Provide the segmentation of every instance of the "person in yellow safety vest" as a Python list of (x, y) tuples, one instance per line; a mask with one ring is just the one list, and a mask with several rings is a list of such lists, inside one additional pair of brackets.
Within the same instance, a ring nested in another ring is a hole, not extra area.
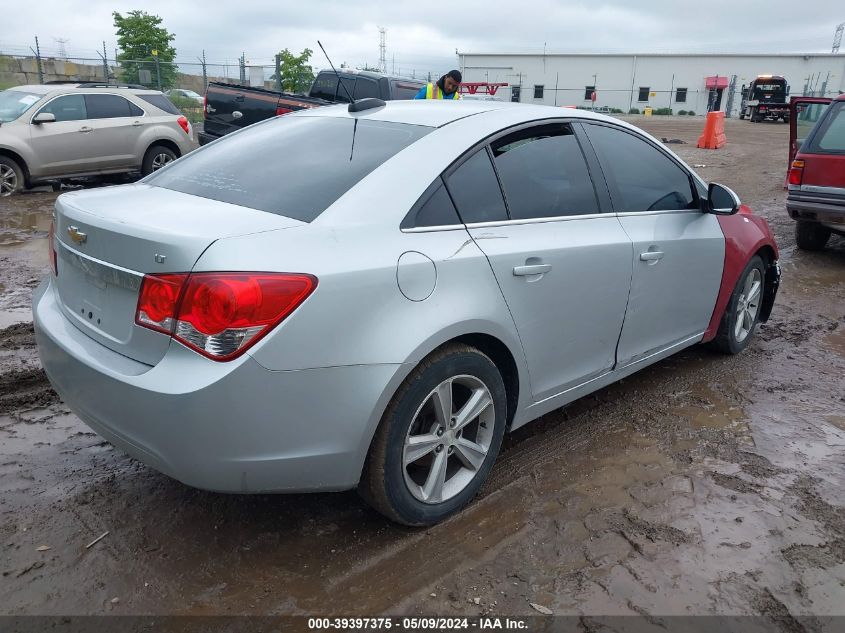
[(443, 76), (436, 82), (430, 82), (419, 91), (414, 99), (451, 99), (456, 100), (461, 99), (459, 91), (459, 86), (462, 80), (462, 74), (457, 70), (452, 70)]

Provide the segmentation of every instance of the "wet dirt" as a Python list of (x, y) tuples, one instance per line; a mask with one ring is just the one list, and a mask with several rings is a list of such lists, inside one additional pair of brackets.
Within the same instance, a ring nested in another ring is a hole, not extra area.
[[(0, 201), (0, 328), (0, 395), (0, 613), (13, 614), (405, 614), (533, 614), (532, 602), (560, 614), (761, 614), (784, 630), (814, 630), (817, 621), (798, 617), (845, 614), (845, 241), (836, 237), (823, 253), (796, 251), (792, 223), (784, 211), (787, 126), (727, 121), (728, 146), (716, 151), (695, 149), (701, 118), (632, 119), (656, 136), (687, 141), (670, 146), (706, 178), (727, 184), (771, 223), (782, 250), (783, 282), (773, 315), (744, 354), (727, 358), (701, 346), (690, 349), (512, 433), (480, 497), (461, 514), (435, 528), (412, 530), (394, 526), (366, 507), (355, 493), (278, 496), (219, 495), (190, 489), (130, 459), (94, 434), (57, 400), (41, 371), (26, 310), (32, 289), (47, 266), (45, 240), (54, 193), (35, 193)], [(108, 530), (109, 534), (90, 549), (84, 546)]]

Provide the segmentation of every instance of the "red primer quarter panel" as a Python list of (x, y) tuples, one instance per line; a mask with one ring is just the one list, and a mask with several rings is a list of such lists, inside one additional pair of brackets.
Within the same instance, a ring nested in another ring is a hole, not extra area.
[(729, 216), (718, 216), (718, 220), (725, 238), (725, 259), (721, 284), (715, 307), (708, 327), (703, 338), (703, 342), (710, 341), (716, 336), (721, 319), (734, 289), (741, 274), (751, 257), (763, 247), (768, 246), (774, 250), (775, 258), (779, 258), (779, 252), (766, 220), (753, 214), (749, 207), (743, 204), (737, 214)]

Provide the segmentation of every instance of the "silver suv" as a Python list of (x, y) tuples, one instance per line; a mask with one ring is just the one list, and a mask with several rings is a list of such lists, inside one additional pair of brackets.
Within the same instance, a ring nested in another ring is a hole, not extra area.
[(161, 92), (132, 86), (110, 86), (102, 84), (65, 83), (21, 86), (0, 92), (0, 196), (6, 196), (37, 183), (65, 178), (139, 171), (146, 175), (195, 148), (190, 123)]

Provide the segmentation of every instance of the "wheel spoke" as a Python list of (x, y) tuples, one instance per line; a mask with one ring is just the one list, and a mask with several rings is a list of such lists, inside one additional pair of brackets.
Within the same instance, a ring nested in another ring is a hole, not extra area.
[(465, 467), (471, 470), (476, 471), (480, 468), (484, 461), (486, 456), (486, 452), (484, 448), (478, 444), (462, 437), (456, 439), (454, 446), (455, 455)]
[(435, 412), (435, 416), (438, 424), (444, 428), (448, 428), (452, 414), (452, 378), (439, 385), (431, 397)]
[(412, 436), (407, 439), (405, 448), (404, 461), (404, 465), (406, 466), (420, 459), (434, 450), (436, 446), (442, 442), (441, 438), (434, 434), (427, 434), (425, 435)]
[(448, 456), (447, 451), (442, 451), (437, 453), (432, 465), (431, 470), (422, 489), (422, 493), (425, 499), (430, 502), (441, 502), (446, 478)]
[(743, 330), (746, 332), (750, 331), (753, 324), (753, 318), (750, 313), (750, 311), (746, 309), (743, 316)]
[(474, 420), (490, 406), (492, 405), (492, 400), (485, 388), (480, 388), (475, 389), (467, 402), (456, 415), (456, 420), (455, 429), (456, 431), (464, 427), (469, 423)]
[(741, 334), (743, 325), (744, 317), (744, 310), (740, 310), (736, 318), (734, 332), (735, 338), (739, 341)]
[(748, 301), (747, 299), (749, 305), (756, 305), (760, 295), (761, 289), (761, 284), (759, 281), (755, 281), (748, 295)]

